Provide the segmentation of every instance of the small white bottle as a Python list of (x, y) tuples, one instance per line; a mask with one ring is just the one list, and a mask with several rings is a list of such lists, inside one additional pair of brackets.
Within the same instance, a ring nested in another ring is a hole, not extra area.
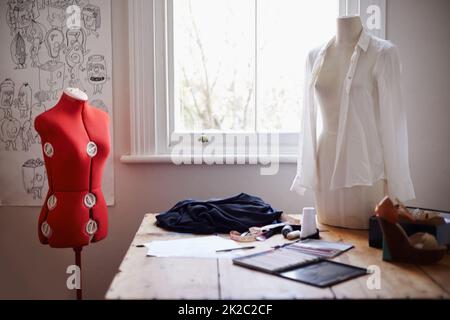
[(316, 212), (315, 208), (311, 207), (310, 207), (303, 208), (302, 223), (301, 232), (300, 236), (302, 240), (316, 233), (317, 232), (316, 217)]

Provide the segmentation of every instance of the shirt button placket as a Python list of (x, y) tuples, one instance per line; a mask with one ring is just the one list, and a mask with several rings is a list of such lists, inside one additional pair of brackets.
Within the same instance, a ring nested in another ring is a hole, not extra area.
[(356, 68), (356, 64), (359, 56), (359, 52), (360, 51), (356, 50), (355, 51), (352, 55), (350, 61), (350, 65), (349, 70), (347, 75), (346, 84), (346, 92), (349, 93), (351, 88), (352, 83)]

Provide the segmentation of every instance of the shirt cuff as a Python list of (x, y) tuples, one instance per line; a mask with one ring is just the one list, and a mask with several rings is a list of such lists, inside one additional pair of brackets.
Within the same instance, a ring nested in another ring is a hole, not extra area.
[(305, 193), (307, 189), (300, 183), (300, 179), (299, 175), (297, 175), (294, 180), (291, 186), (290, 191), (297, 192), (298, 194), (303, 196)]

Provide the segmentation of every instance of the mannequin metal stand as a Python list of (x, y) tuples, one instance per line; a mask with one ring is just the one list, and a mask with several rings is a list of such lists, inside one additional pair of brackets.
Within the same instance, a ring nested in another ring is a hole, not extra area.
[(80, 275), (79, 273), (80, 279), (79, 278), (80, 284), (80, 288), (76, 290), (76, 296), (77, 300), (82, 300), (82, 276), (81, 259), (81, 255), (82, 247), (78, 247), (80, 248), (73, 248), (73, 249), (75, 252), (75, 262), (78, 267), (80, 271)]

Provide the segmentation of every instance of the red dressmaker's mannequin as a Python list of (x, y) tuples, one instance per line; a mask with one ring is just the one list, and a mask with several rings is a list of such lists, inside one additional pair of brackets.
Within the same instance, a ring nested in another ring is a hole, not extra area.
[(103, 111), (90, 106), (87, 101), (87, 95), (77, 89), (70, 88), (65, 90), (59, 101), (54, 107), (38, 116), (35, 121), (35, 128), (41, 138), (46, 169), (48, 177), (49, 189), (44, 205), (39, 216), (38, 230), (40, 242), (56, 248), (73, 248), (77, 254), (77, 261), (79, 263), (81, 248), (92, 242), (100, 241), (106, 237), (108, 228), (107, 206), (101, 190), (101, 183), (104, 166), (110, 150), (109, 121), (108, 115)]

